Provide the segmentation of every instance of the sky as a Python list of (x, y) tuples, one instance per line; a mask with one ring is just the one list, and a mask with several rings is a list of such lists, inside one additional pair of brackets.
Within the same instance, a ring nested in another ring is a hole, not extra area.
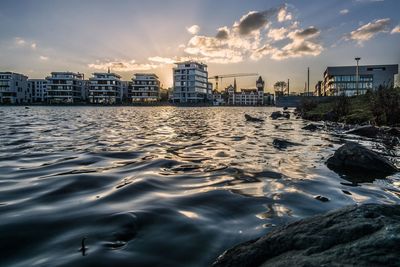
[[(117, 0), (113, 1), (97, 0), (0, 0), (0, 71), (12, 71), (26, 74), (31, 78), (44, 78), (54, 71), (71, 71), (85, 73), (87, 78), (94, 72), (105, 72), (109, 66), (112, 72), (120, 74), (124, 80), (130, 80), (135, 72), (157, 73), (164, 87), (172, 87), (172, 63), (184, 60), (196, 60), (208, 64), (209, 76), (240, 73), (259, 73), (266, 81), (266, 91), (273, 92), (273, 84), (278, 81), (290, 79), (291, 91), (303, 91), (307, 76), (307, 67), (310, 68), (310, 89), (320, 80), (327, 66), (355, 65), (354, 57), (361, 57), (360, 64), (400, 64), (400, 0), (302, 0), (282, 1), (270, 0)], [(257, 77), (242, 77), (237, 79), (238, 88), (253, 88)], [(222, 87), (234, 82), (230, 77), (223, 81)]]

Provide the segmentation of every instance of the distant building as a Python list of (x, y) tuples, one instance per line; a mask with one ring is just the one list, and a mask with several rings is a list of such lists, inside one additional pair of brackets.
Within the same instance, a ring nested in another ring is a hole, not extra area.
[(157, 75), (152, 73), (136, 73), (132, 79), (132, 88), (129, 94), (129, 98), (131, 102), (154, 102), (160, 100), (160, 83), (159, 79)]
[[(324, 73), (323, 90), (325, 95), (340, 95), (344, 94), (348, 96), (357, 95), (357, 87), (356, 66), (345, 66), (343, 67), (327, 67)], [(393, 86), (394, 82), (394, 75), (398, 73), (398, 63), (393, 65), (369, 65), (359, 66), (359, 71), (358, 94), (365, 94), (367, 90), (375, 90), (381, 86)]]
[(132, 81), (121, 81), (122, 100), (123, 103), (125, 103), (129, 102), (129, 96), (128, 98), (129, 93), (132, 89)]
[(176, 63), (177, 66), (173, 69), (173, 84), (174, 88), (173, 93), (173, 99), (172, 97), (174, 103), (201, 103), (208, 102), (212, 100), (212, 88), (208, 82), (208, 76), (207, 65), (198, 62), (192, 61), (187, 61), (185, 62)]
[(106, 73), (93, 73), (93, 77), (89, 78), (89, 87), (90, 85), (88, 99), (90, 103), (109, 104), (114, 104), (122, 102), (122, 90), (120, 76), (117, 74), (108, 72)]
[(248, 89), (243, 89), (239, 92), (237, 92), (236, 78), (234, 81), (234, 86), (231, 85), (226, 88), (225, 91), (227, 95), (227, 101), (228, 105), (252, 106), (257, 106), (264, 105), (264, 87), (265, 83), (260, 75), (256, 83), (256, 88)]
[(47, 101), (47, 83), (48, 83), (46, 79), (28, 79), (28, 90), (31, 92), (32, 96), (32, 102), (35, 103), (42, 103)]
[(0, 103), (7, 104), (14, 104), (31, 103), (31, 94), (28, 88), (28, 83), (27, 81), (28, 77), (22, 74), (15, 73), (11, 72), (0, 72)]
[(324, 94), (322, 86), (323, 81), (322, 83), (322, 81), (318, 81), (315, 86), (314, 95), (317, 96), (323, 96)]
[(83, 101), (85, 96), (84, 87), (84, 75), (79, 73), (69, 72), (52, 72), (50, 76), (46, 78), (47, 82), (47, 101), (50, 103), (74, 103)]

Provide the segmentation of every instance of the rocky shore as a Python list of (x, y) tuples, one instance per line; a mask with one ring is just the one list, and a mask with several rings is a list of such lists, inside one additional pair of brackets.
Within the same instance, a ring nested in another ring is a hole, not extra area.
[(215, 261), (212, 267), (228, 267), (239, 266), (243, 267), (270, 266), (400, 266), (400, 254), (398, 247), (400, 240), (400, 205), (388, 205), (367, 204), (359, 206), (350, 206), (325, 214), (305, 219), (277, 228), (260, 238), (246, 242), (228, 250)]

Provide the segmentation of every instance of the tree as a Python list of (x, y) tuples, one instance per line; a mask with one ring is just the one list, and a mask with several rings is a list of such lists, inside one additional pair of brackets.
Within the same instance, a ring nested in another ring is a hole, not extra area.
[(274, 84), (275, 94), (278, 95), (284, 95), (285, 92), (287, 88), (287, 83), (284, 81), (278, 81)]

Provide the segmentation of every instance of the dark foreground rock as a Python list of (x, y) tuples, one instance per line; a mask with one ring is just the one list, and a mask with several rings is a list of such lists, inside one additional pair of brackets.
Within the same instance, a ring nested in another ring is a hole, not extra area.
[(349, 142), (344, 145), (337, 150), (332, 157), (327, 160), (327, 167), (339, 173), (360, 176), (364, 176), (367, 178), (374, 176), (377, 178), (381, 178), (394, 173), (398, 171), (397, 167), (384, 157), (380, 155), (375, 152), (368, 149), (363, 146), (353, 142)]
[(377, 127), (369, 125), (365, 126), (363, 126), (346, 132), (347, 134), (351, 134), (355, 135), (362, 136), (370, 138), (376, 138), (381, 132), (381, 130)]
[(293, 266), (400, 266), (400, 253), (398, 246), (400, 239), (400, 205), (365, 204), (361, 206), (350, 206), (325, 214), (298, 221), (285, 226), (279, 227), (260, 238), (243, 243), (227, 251), (219, 257), (213, 265), (215, 267), (220, 267)]
[(321, 128), (321, 125), (311, 124), (313, 123), (309, 124), (301, 128), (304, 130), (312, 131), (312, 132), (317, 130)]
[(247, 114), (244, 115), (246, 120), (252, 122), (261, 122), (265, 121), (262, 119), (258, 119), (260, 118), (253, 117)]

